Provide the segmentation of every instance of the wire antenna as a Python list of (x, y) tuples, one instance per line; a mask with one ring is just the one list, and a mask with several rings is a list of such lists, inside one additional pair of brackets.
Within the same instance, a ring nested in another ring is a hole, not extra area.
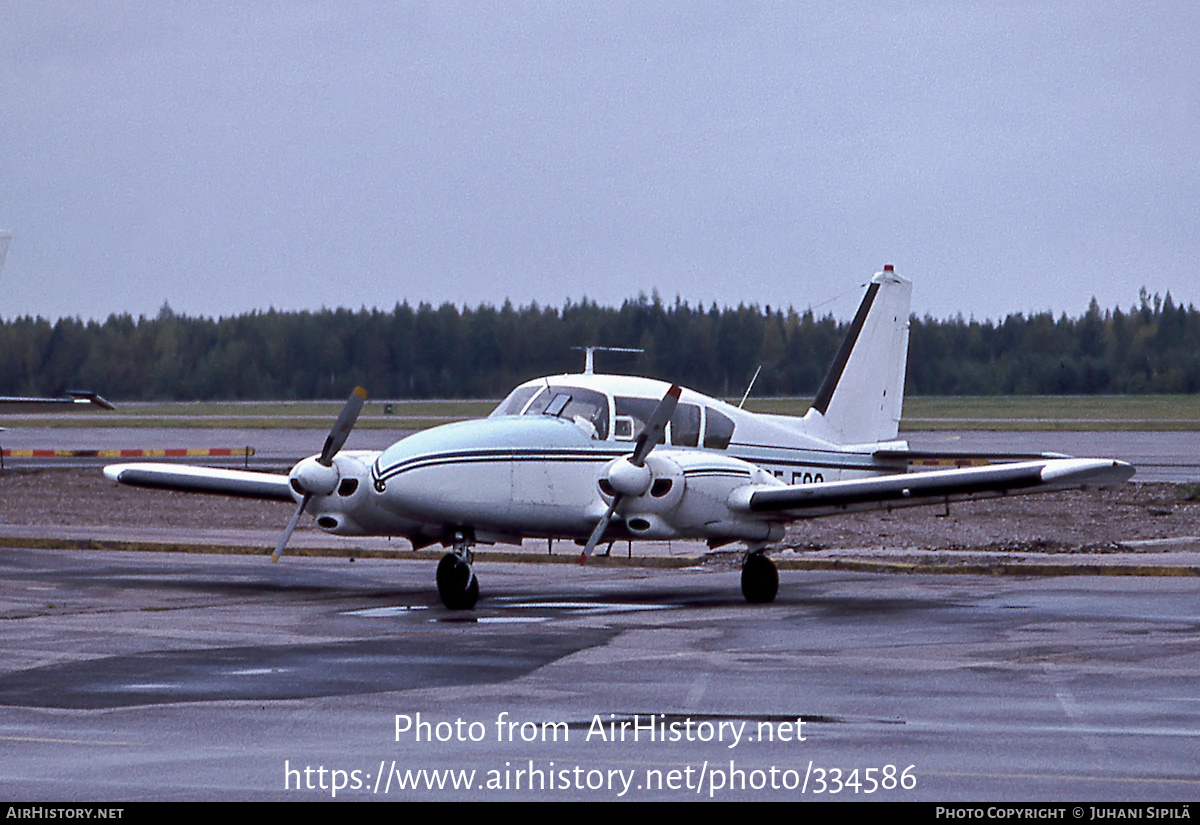
[(752, 389), (754, 384), (762, 369), (761, 363), (756, 370), (738, 406), (740, 410), (744, 405)]

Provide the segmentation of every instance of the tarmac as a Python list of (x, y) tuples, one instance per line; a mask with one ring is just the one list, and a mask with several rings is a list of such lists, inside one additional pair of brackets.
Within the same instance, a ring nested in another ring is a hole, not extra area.
[(1049, 802), (1168, 804), (1178, 819), (1200, 791), (1195, 755), (1200, 723), (1196, 686), (1199, 617), (1196, 578), (877, 575), (846, 571), (783, 572), (779, 596), (771, 605), (748, 605), (739, 597), (737, 572), (705, 566), (676, 569), (494, 563), (479, 565), (483, 594), (473, 611), (448, 611), (438, 604), (431, 564), (370, 559), (290, 558), (274, 566), (262, 558), (181, 553), (62, 551), (10, 548), (0, 552), (0, 749), (0, 785), (10, 803), (158, 800), (617, 800)]

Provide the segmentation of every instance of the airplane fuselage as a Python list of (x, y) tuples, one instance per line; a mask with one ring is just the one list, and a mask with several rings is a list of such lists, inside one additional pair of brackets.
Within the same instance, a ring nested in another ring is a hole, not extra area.
[[(447, 536), (461, 532), (481, 541), (516, 541), (528, 537), (585, 539), (612, 501), (614, 491), (603, 486), (616, 465), (632, 452), (635, 439), (669, 385), (655, 380), (625, 376), (583, 374), (546, 377), (518, 386), (488, 419), (443, 425), (404, 438), (381, 453), (343, 452), (335, 461), (340, 481), (330, 494), (315, 497), (310, 508), (321, 528), (340, 535), (381, 534), (406, 535), (416, 541), (445, 541)], [(752, 413), (684, 388), (664, 444), (647, 459), (650, 480), (642, 493), (622, 502), (608, 538), (744, 540), (753, 542), (777, 540), (782, 532), (778, 525), (730, 507), (731, 492), (746, 485), (819, 483), (903, 471), (904, 467), (876, 460), (871, 454), (880, 444), (843, 448), (808, 434), (805, 419)]]

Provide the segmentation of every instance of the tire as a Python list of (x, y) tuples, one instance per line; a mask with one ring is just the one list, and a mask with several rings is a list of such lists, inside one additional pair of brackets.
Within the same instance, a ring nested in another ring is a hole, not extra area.
[(771, 603), (777, 595), (779, 581), (777, 569), (772, 561), (760, 552), (748, 556), (744, 564), (741, 579), (741, 588), (746, 601), (752, 604), (762, 604)]
[(445, 607), (451, 610), (468, 610), (475, 606), (479, 595), (478, 579), (473, 574), (471, 566), (453, 554), (446, 554), (439, 563), (436, 575), (437, 586), (440, 598)]

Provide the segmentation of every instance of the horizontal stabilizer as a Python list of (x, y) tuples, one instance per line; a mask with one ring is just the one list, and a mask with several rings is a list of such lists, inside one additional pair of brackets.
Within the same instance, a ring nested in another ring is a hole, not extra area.
[(294, 502), (287, 476), (271, 473), (153, 463), (134, 463), (105, 466), (104, 473), (107, 478), (122, 485), (179, 491), (216, 494), (255, 499)]
[(839, 513), (931, 504), (1008, 495), (1086, 487), (1105, 487), (1120, 484), (1132, 477), (1135, 471), (1133, 465), (1113, 459), (1054, 459), (983, 467), (898, 474), (866, 479), (788, 486), (766, 486), (741, 490), (730, 505), (745, 511), (764, 514), (774, 513), (786, 518), (809, 518)]
[(997, 463), (1052, 459), (1066, 459), (1072, 457), (1066, 454), (1050, 452), (1028, 453), (960, 452), (919, 451), (903, 449), (879, 449), (872, 454), (877, 460), (891, 462), (903, 462), (909, 465), (926, 466), (984, 466)]

